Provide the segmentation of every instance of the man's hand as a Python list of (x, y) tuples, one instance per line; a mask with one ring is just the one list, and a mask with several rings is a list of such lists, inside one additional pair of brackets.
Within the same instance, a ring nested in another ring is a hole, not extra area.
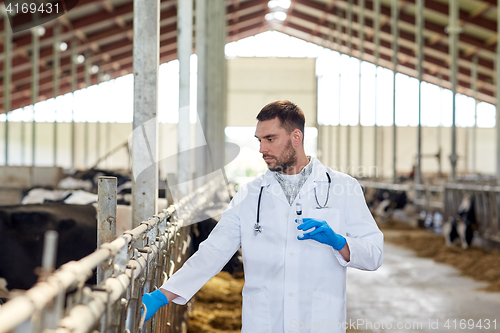
[(336, 233), (332, 230), (326, 221), (317, 219), (309, 218), (304, 218), (303, 223), (297, 226), (297, 229), (302, 230), (308, 230), (312, 228), (316, 228), (314, 230), (303, 234), (303, 237), (298, 236), (298, 240), (312, 239), (324, 244), (332, 246), (335, 250), (339, 251), (343, 249), (346, 244), (346, 240), (343, 236)]
[(146, 318), (145, 319), (146, 321), (150, 319), (158, 310), (160, 308), (165, 305), (169, 304), (167, 297), (158, 289), (153, 292), (148, 294), (144, 294), (142, 301), (145, 305), (147, 310)]

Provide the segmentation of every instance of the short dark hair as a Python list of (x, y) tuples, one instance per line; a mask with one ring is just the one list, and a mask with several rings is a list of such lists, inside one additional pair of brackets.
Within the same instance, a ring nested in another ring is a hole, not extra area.
[(300, 130), (304, 136), (305, 117), (303, 111), (295, 104), (287, 100), (281, 100), (270, 103), (263, 107), (257, 116), (257, 120), (260, 121), (272, 120), (277, 117), (280, 121), (282, 127), (290, 134), (296, 128)]

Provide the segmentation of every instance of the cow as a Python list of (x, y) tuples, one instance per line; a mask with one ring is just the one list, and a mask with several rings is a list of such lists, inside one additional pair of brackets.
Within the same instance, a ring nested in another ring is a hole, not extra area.
[(367, 189), (365, 193), (365, 197), (368, 206), (373, 215), (378, 219), (383, 221), (387, 220), (392, 217), (395, 210), (398, 209), (404, 209), (409, 201), (407, 195), (405, 191), (398, 191), (383, 189)]
[[(208, 236), (218, 223), (217, 219), (211, 218), (206, 219), (196, 223), (191, 226), (192, 250), (192, 254), (198, 250), (199, 246)], [(225, 271), (233, 275), (235, 275), (243, 271), (243, 267), (241, 254), (239, 249), (239, 251), (237, 251), (223, 268), (222, 271)]]
[(86, 191), (80, 190), (53, 190), (45, 188), (31, 188), (28, 192), (23, 198), (21, 202), (23, 205), (32, 204), (42, 204), (48, 202), (61, 202), (67, 204), (77, 204), (84, 205), (93, 203), (97, 202), (97, 195)]
[(445, 238), (446, 245), (451, 246), (455, 244), (459, 239), (463, 249), (467, 249), (471, 246), (475, 231), (478, 229), (478, 223), (476, 219), (474, 198), (469, 193), (465, 193), (459, 206), (455, 216), (449, 218), (443, 225), (443, 234)]
[[(9, 289), (29, 289), (35, 284), (38, 278), (35, 269), (41, 265), (44, 235), (47, 230), (54, 230), (59, 233), (57, 251), (56, 268), (71, 260), (78, 260), (95, 251), (97, 242), (97, 231), (95, 215), (95, 208), (91, 205), (74, 205), (55, 203), (47, 203), (44, 204), (5, 206), (0, 207), (0, 276), (6, 280)], [(95, 278), (93, 277), (88, 281), (95, 284)]]
[[(227, 196), (225, 189), (214, 194), (214, 195), (211, 199), (210, 204), (199, 211), (195, 212), (191, 218), (195, 223), (191, 225), (191, 235), (192, 241), (191, 246), (192, 254), (198, 250), (200, 244), (206, 239), (217, 224), (220, 219), (222, 212), (228, 207)], [(223, 268), (222, 271), (226, 271), (236, 277), (239, 277), (243, 271), (243, 267), (241, 251), (240, 248), (232, 257)], [(232, 189), (229, 194), (231, 197), (231, 194), (235, 193), (234, 188), (234, 183), (231, 183)]]
[(123, 174), (117, 171), (105, 170), (95, 169), (94, 168), (90, 169), (81, 171), (77, 171), (73, 177), (73, 178), (85, 181), (90, 181), (92, 184), (93, 191), (96, 192), (98, 184), (98, 178), (101, 176), (108, 176), (117, 178), (117, 186), (119, 187), (125, 183), (130, 182), (131, 178), (129, 174)]
[(98, 178), (101, 176), (109, 176), (117, 178), (117, 185), (119, 188), (125, 184), (130, 182), (131, 178), (129, 173), (121, 173), (117, 171), (103, 170), (91, 168), (86, 170), (78, 170), (72, 175), (70, 175), (59, 182), (57, 187), (61, 189), (80, 189), (84, 190), (88, 192), (92, 192), (96, 193), (98, 185)]
[[(97, 211), (97, 207), (98, 195), (81, 190), (52, 190), (44, 188), (32, 188), (22, 200), (22, 204), (34, 204), (53, 203), (57, 202), (67, 204), (72, 204), (85, 205), (92, 204)], [(120, 193), (117, 196), (117, 235), (121, 235), (125, 231), (131, 229), (132, 225), (132, 211), (131, 209), (132, 195), (127, 193), (124, 194)], [(157, 198), (157, 210), (160, 212), (167, 208), (169, 204), (167, 198)]]

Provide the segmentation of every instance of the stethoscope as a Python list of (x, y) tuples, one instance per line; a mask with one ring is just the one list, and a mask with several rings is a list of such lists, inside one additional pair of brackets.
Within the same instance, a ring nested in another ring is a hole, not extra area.
[[(259, 195), (258, 199), (257, 214), (256, 222), (254, 226), (254, 231), (255, 235), (256, 235), (262, 232), (262, 228), (260, 224), (260, 205), (262, 193), (264, 186), (261, 186)], [(321, 209), (328, 208), (329, 194), (331, 182), (331, 179), (327, 171), (326, 173), (328, 180), (328, 187), (326, 199), (324, 205), (320, 205), (317, 196), (316, 188), (314, 188), (315, 198), (317, 204), (316, 209)]]

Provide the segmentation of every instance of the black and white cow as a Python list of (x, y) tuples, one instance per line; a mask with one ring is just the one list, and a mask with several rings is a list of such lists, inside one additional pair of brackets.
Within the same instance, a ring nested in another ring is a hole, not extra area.
[[(80, 259), (95, 251), (97, 242), (97, 233), (95, 213), (95, 208), (91, 205), (73, 205), (55, 203), (47, 204), (4, 206), (0, 207), (0, 276), (6, 280), (8, 289), (28, 289), (36, 283), (38, 277), (34, 270), (41, 265), (44, 235), (47, 230), (55, 230), (59, 234), (56, 266), (58, 267), (67, 262)], [(88, 283), (96, 283), (92, 279)]]
[(478, 229), (478, 223), (476, 219), (474, 197), (467, 193), (463, 197), (456, 214), (443, 224), (443, 234), (447, 245), (451, 246), (459, 240), (463, 249), (467, 249), (471, 244), (474, 236), (474, 232)]
[[(192, 250), (193, 253), (197, 251), (201, 243), (207, 238), (218, 222), (215, 218), (208, 218), (200, 222), (196, 223), (191, 226)], [(237, 251), (233, 256), (223, 268), (222, 270), (230, 273), (231, 274), (235, 274), (243, 271), (243, 267), (241, 255), (240, 251)]]
[[(232, 188), (230, 191), (229, 196), (225, 189), (214, 194), (209, 205), (201, 210), (196, 212), (192, 217), (194, 223), (191, 227), (192, 249), (193, 253), (197, 251), (201, 243), (206, 239), (217, 224), (220, 219), (222, 212), (224, 212), (228, 205), (228, 198), (235, 193), (234, 187), (234, 183), (229, 184)], [(241, 250), (238, 250), (227, 263), (222, 270), (234, 275), (239, 275), (239, 273), (243, 272), (243, 267)]]
[(386, 220), (392, 217), (394, 210), (399, 209), (403, 209), (409, 201), (407, 195), (405, 191), (399, 191), (383, 189), (367, 189), (365, 193), (365, 197), (368, 206), (373, 215), (377, 218), (381, 220)]

